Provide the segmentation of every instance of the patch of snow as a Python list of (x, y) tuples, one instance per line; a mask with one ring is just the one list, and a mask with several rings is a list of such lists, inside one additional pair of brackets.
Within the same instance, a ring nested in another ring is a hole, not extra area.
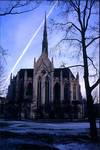
[(70, 143), (66, 144), (59, 144), (54, 146), (60, 150), (92, 150), (92, 149), (96, 150), (100, 150), (100, 144), (96, 144), (88, 143), (89, 144), (83, 143)]

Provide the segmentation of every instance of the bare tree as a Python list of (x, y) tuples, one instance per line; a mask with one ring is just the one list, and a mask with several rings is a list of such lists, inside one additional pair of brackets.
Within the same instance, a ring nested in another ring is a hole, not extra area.
[(24, 13), (28, 13), (27, 12), (35, 10), (39, 5), (41, 2), (41, 0), (33, 0), (35, 1), (29, 0), (19, 0), (11, 1), (13, 0), (5, 1), (1, 0), (0, 3), (1, 3), (0, 6), (0, 16), (13, 15)]
[[(100, 82), (100, 78), (98, 78), (94, 84), (90, 86), (90, 71), (89, 63), (91, 63), (93, 67), (97, 70), (94, 64), (94, 63), (93, 59), (89, 56), (89, 49), (90, 51), (92, 47), (92, 50), (95, 49), (95, 45), (94, 44), (95, 42), (99, 43), (100, 36), (99, 31), (99, 1), (97, 0), (62, 0), (64, 1), (59, 1), (59, 4), (65, 4), (63, 9), (61, 10), (64, 10), (63, 15), (66, 19), (65, 22), (60, 22), (60, 23), (53, 21), (53, 24), (56, 25), (56, 29), (57, 27), (59, 28), (60, 26), (61, 31), (64, 31), (64, 36), (60, 41), (58, 44), (60, 44), (67, 41), (71, 43), (72, 45), (74, 44), (78, 45), (79, 48), (82, 53), (83, 64), (80, 66), (83, 66), (84, 72), (84, 79), (86, 94), (87, 103), (88, 113), (88, 117), (90, 124), (90, 135), (93, 140), (97, 139), (97, 135), (96, 120), (94, 111), (94, 107), (93, 103), (94, 103), (92, 95), (92, 91), (97, 87)], [(95, 15), (97, 23), (93, 23), (94, 20), (92, 20), (94, 17)], [(76, 67), (78, 66), (80, 65), (76, 65)]]

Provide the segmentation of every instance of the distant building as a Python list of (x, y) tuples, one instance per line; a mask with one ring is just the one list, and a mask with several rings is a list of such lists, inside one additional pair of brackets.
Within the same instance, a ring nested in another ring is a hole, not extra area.
[(29, 118), (27, 119), (36, 118), (81, 118), (82, 116), (82, 104), (81, 102), (82, 98), (80, 90), (79, 79), (79, 75), (77, 74), (76, 78), (72, 73), (69, 68), (54, 68), (53, 59), (51, 60), (49, 59), (48, 54), (48, 48), (47, 31), (46, 18), (45, 16), (44, 30), (43, 35), (42, 48), (42, 52), (38, 60), (34, 59), (34, 69), (22, 69), (18, 72), (16, 76), (12, 78), (11, 74), (10, 84), (8, 89), (8, 93), (7, 98), (9, 102), (11, 102), (16, 111), (19, 118)]
[(5, 97), (1, 97), (0, 95), (0, 118), (4, 117), (5, 104), (6, 101)]
[(100, 118), (100, 103), (98, 103), (94, 104), (94, 106), (95, 114), (96, 118)]

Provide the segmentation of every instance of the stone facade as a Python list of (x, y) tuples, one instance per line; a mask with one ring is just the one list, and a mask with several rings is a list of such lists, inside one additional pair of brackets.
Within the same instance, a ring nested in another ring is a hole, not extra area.
[(81, 118), (82, 116), (82, 106), (81, 101), (82, 99), (80, 89), (79, 81), (79, 77), (78, 73), (76, 77), (74, 76), (69, 68), (54, 68), (53, 59), (52, 57), (52, 60), (49, 59), (48, 54), (48, 48), (47, 31), (46, 22), (46, 18), (45, 16), (44, 30), (43, 34), (42, 51), (41, 55), (38, 60), (34, 59), (34, 69), (22, 69), (18, 72), (16, 76), (12, 78), (12, 76), (11, 75), (10, 83), (7, 96), (8, 100), (16, 102), (15, 103), (18, 117), (25, 118)]

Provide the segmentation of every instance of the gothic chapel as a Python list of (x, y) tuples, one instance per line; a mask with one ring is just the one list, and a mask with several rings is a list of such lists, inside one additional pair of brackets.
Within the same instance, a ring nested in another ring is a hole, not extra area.
[(34, 59), (34, 69), (22, 69), (18, 72), (16, 76), (12, 77), (12, 75), (11, 74), (9, 89), (8, 87), (8, 92), (7, 97), (8, 103), (11, 103), (16, 112), (15, 115), (16, 117), (24, 119), (45, 118), (49, 119), (50, 118), (66, 118), (70, 119), (77, 118), (77, 119), (82, 117), (82, 98), (80, 90), (79, 80), (79, 76), (77, 73), (76, 77), (74, 76), (69, 68), (54, 68), (53, 59), (52, 57), (52, 60), (49, 59), (48, 54), (48, 46), (47, 31), (46, 16), (45, 14), (44, 30), (43, 35), (42, 48), (42, 52), (38, 60)]

